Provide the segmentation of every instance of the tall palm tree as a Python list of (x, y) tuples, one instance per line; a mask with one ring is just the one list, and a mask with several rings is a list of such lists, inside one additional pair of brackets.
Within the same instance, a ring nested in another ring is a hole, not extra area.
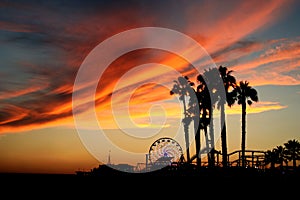
[(296, 161), (299, 160), (300, 160), (300, 145), (299, 141), (298, 141), (294, 139), (295, 140), (289, 140), (288, 142), (284, 143), (284, 146), (286, 150), (286, 158), (290, 161), (292, 161), (294, 170), (296, 167)]
[(236, 86), (236, 81), (235, 77), (230, 74), (234, 71), (228, 70), (227, 67), (219, 66), (218, 70), (220, 74), (223, 81), (225, 91), (226, 95), (226, 99), (222, 98), (221, 97), (218, 103), (218, 109), (220, 109), (221, 129), (221, 135), (222, 155), (222, 163), (223, 167), (227, 167), (228, 166), (227, 153), (227, 134), (226, 127), (225, 110), (225, 106), (226, 102), (229, 107), (231, 107), (234, 103), (236, 99), (237, 95), (236, 91), (234, 89)]
[(254, 88), (250, 86), (248, 81), (240, 81), (238, 86), (235, 87), (236, 93), (237, 91), (237, 96), (238, 104), (241, 105), (242, 105), (242, 139), (241, 143), (242, 157), (242, 167), (244, 167), (246, 166), (245, 153), (245, 149), (246, 143), (245, 145), (246, 139), (246, 109), (247, 103), (250, 107), (251, 106), (253, 102), (258, 102), (258, 94), (256, 90)]
[(189, 126), (192, 120), (192, 116), (191, 115), (188, 111), (186, 99), (189, 96), (193, 96), (195, 91), (193, 91), (195, 90), (191, 87), (195, 85), (193, 84), (195, 83), (191, 82), (187, 76), (183, 77), (184, 76), (181, 76), (176, 79), (178, 80), (174, 80), (175, 84), (174, 83), (173, 87), (170, 92), (170, 95), (177, 94), (179, 95), (179, 100), (181, 100), (183, 104), (184, 112), (184, 117), (182, 120), (182, 122), (184, 126), (185, 139), (186, 145), (186, 149), (187, 161), (189, 164), (190, 160), (190, 153), (189, 148), (190, 144), (189, 139)]
[[(200, 129), (202, 129), (200, 121), (200, 112), (201, 108), (200, 107), (199, 102), (201, 102), (201, 97), (202, 95), (198, 88), (201, 86), (198, 86), (196, 92), (193, 87), (192, 87), (190, 87), (189, 96), (189, 100), (188, 105), (187, 112), (190, 118), (188, 119), (192, 119), (194, 122), (194, 133), (195, 139), (196, 151), (195, 155), (192, 156), (190, 162), (194, 159), (196, 158), (196, 160), (197, 166), (201, 166), (201, 157), (199, 153), (201, 148), (201, 144)], [(194, 86), (194, 83), (190, 82), (192, 86)]]
[(197, 77), (197, 82), (198, 80), (199, 84), (197, 87), (196, 92), (197, 100), (199, 108), (198, 115), (195, 115), (195, 118), (194, 123), (197, 127), (197, 129), (195, 129), (196, 133), (196, 137), (195, 139), (196, 145), (197, 165), (199, 166), (201, 162), (201, 157), (200, 153), (201, 145), (201, 139), (200, 130), (203, 130), (204, 132), (205, 137), (207, 137), (207, 132), (208, 134), (207, 128), (209, 124), (210, 118), (209, 119), (210, 115), (209, 116), (211, 104), (209, 92), (205, 79), (204, 75), (200, 73)]
[[(210, 167), (216, 166), (215, 165), (215, 157), (214, 136), (214, 132), (213, 113), (216, 102), (217, 102), (220, 90), (220, 82), (218, 82), (220, 79), (220, 75), (217, 68), (210, 68), (206, 70), (205, 70), (203, 74), (198, 76), (197, 79), (201, 83), (200, 85), (204, 86), (204, 89), (202, 89), (202, 99), (201, 99), (199, 108), (201, 108), (201, 112), (202, 116), (201, 117), (201, 121), (204, 126), (204, 132), (206, 139), (206, 144), (208, 151), (208, 163)], [(208, 136), (207, 125), (209, 128), (209, 134)]]

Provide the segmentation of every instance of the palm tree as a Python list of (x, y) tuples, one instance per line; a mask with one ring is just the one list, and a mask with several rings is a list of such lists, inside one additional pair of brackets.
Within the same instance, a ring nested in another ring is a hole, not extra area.
[(286, 155), (286, 151), (285, 147), (284, 147), (280, 145), (275, 148), (274, 149), (275, 153), (276, 151), (277, 157), (277, 164), (281, 165), (280, 166), (280, 169), (283, 170), (283, 163), (287, 163)]
[(295, 170), (296, 166), (296, 161), (299, 160), (300, 160), (300, 145), (299, 141), (298, 141), (294, 139), (295, 140), (289, 140), (288, 142), (284, 143), (284, 146), (286, 150), (286, 154), (285, 154), (287, 159), (293, 163), (293, 167)]
[(221, 97), (218, 103), (218, 107), (221, 111), (220, 114), (222, 131), (221, 129), (221, 135), (222, 155), (222, 163), (223, 167), (227, 167), (228, 166), (227, 153), (227, 133), (226, 129), (225, 110), (225, 106), (226, 102), (229, 107), (231, 107), (234, 103), (236, 99), (237, 95), (237, 94), (234, 89), (236, 86), (236, 81), (235, 77), (230, 74), (234, 71), (228, 70), (227, 67), (219, 66), (219, 72), (223, 81), (224, 86), (226, 95), (226, 99), (222, 98)]
[(275, 164), (276, 164), (278, 159), (276, 151), (275, 152), (273, 148), (272, 150), (268, 150), (266, 151), (264, 161), (265, 165), (266, 165), (270, 164), (270, 169), (273, 169), (271, 170), (275, 169)]
[(196, 133), (196, 137), (195, 139), (196, 145), (197, 165), (200, 165), (201, 161), (200, 148), (201, 150), (200, 130), (203, 130), (204, 132), (205, 137), (207, 137), (207, 128), (209, 124), (210, 120), (210, 116), (209, 114), (211, 109), (211, 104), (209, 92), (208, 87), (207, 87), (204, 75), (200, 74), (197, 77), (197, 82), (198, 80), (199, 84), (196, 91), (197, 100), (199, 108), (198, 115), (195, 115), (195, 118), (194, 123), (197, 129), (195, 129)]
[(246, 165), (245, 154), (246, 130), (246, 109), (247, 103), (250, 107), (251, 106), (253, 102), (258, 102), (258, 94), (256, 90), (250, 86), (248, 81), (240, 81), (239, 85), (235, 87), (236, 93), (237, 91), (237, 96), (238, 104), (241, 105), (242, 105), (242, 140), (241, 144), (242, 156), (242, 167), (245, 167)]
[(186, 98), (189, 96), (193, 96), (195, 91), (194, 90), (191, 86), (195, 85), (193, 84), (195, 83), (191, 82), (187, 76), (183, 77), (181, 75), (177, 80), (173, 81), (176, 83), (173, 86), (172, 90), (170, 91), (170, 95), (177, 94), (179, 95), (179, 101), (180, 99), (183, 103), (184, 113), (184, 117), (182, 121), (184, 126), (184, 128), (186, 147), (187, 160), (188, 164), (190, 161), (190, 157), (189, 146), (190, 146), (189, 141), (189, 126), (192, 120), (192, 116), (191, 115), (188, 111), (187, 107)]
[(275, 169), (275, 165), (278, 164), (279, 164), (281, 170), (283, 170), (283, 163), (286, 163), (287, 165), (286, 152), (286, 148), (280, 145), (275, 148), (274, 148), (271, 150), (267, 150), (266, 152), (264, 161), (266, 165), (271, 164), (270, 167), (270, 169)]
[[(214, 133), (213, 114), (214, 108), (217, 101), (219, 97), (219, 94), (222, 88), (220, 89), (220, 85), (219, 78), (220, 80), (220, 75), (217, 68), (210, 68), (206, 70), (205, 70), (203, 74), (204, 75), (198, 75), (197, 79), (200, 83), (201, 84), (197, 87), (201, 86), (202, 90), (201, 97), (203, 98), (198, 102), (200, 103), (199, 107), (201, 111), (201, 123), (203, 127), (206, 139), (206, 144), (208, 151), (208, 162), (210, 167), (216, 166), (215, 165), (215, 151), (216, 153), (214, 146)], [(209, 134), (208, 136), (207, 126), (209, 126)]]

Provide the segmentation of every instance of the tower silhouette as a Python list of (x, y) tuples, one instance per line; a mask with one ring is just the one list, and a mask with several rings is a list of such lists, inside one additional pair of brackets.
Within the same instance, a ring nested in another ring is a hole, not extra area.
[(112, 151), (109, 150), (108, 158), (107, 165), (111, 165), (111, 161), (110, 152)]

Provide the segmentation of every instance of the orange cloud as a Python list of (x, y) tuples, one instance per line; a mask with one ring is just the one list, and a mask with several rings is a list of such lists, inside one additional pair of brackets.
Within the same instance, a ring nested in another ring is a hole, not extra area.
[[(245, 1), (237, 2), (233, 5), (233, 9), (226, 9), (230, 5), (225, 2), (209, 2), (197, 6), (193, 5), (187, 12), (188, 18), (186, 32), (200, 42), (210, 54), (227, 47), (260, 28), (268, 26), (275, 20), (278, 13), (283, 14), (286, 10), (286, 5), (290, 5), (291, 1), (273, 0), (271, 1)], [(225, 8), (223, 12), (215, 8)]]
[(22, 119), (23, 118), (30, 112), (29, 109), (24, 109), (26, 108), (19, 107), (12, 105), (6, 104), (2, 104), (1, 106), (1, 110), (5, 113), (6, 113), (5, 117), (4, 115), (1, 116), (0, 125), (1, 125), (12, 122), (18, 120)]
[[(258, 113), (275, 110), (279, 110), (287, 108), (287, 106), (281, 105), (280, 102), (259, 102), (255, 103), (250, 106), (248, 105), (246, 110), (247, 114), (253, 114)], [(235, 105), (230, 108), (226, 109), (227, 114), (231, 115), (232, 114), (241, 114), (242, 112), (241, 106), (239, 105)]]
[(237, 64), (233, 65), (230, 69), (234, 70), (238, 78), (242, 79), (246, 79), (252, 83), (252, 85), (263, 85), (267, 84), (284, 85), (293, 85), (300, 84), (299, 77), (295, 76), (293, 72), (295, 70), (297, 70), (300, 64), (300, 51), (299, 49), (300, 45), (299, 38), (295, 38), (295, 40), (281, 39), (276, 41), (272, 41), (265, 43), (262, 49), (259, 48), (250, 53), (255, 53), (260, 56), (252, 56), (251, 61), (249, 58), (245, 61), (241, 61)]
[(2, 91), (0, 93), (0, 100), (13, 98), (18, 97), (31, 93), (41, 90), (46, 88), (45, 85), (33, 85), (35, 86), (30, 86), (27, 88), (22, 89), (14, 91), (4, 91), (6, 92)]
[[(294, 41), (289, 44), (284, 44), (283, 48), (279, 46), (271, 47), (265, 50), (261, 55), (261, 56), (249, 62), (238, 64), (240, 65), (234, 66), (231, 68), (234, 70), (240, 70), (238, 71), (246, 70), (250, 70), (266, 64), (270, 64), (276, 62), (287, 60), (294, 60), (298, 58), (300, 58), (300, 51), (299, 49), (300, 45), (299, 41), (295, 42)], [(277, 69), (281, 70), (278, 72), (283, 72), (291, 69), (293, 67), (284, 66)]]
[[(58, 119), (52, 119), (42, 123), (34, 123), (34, 122), (23, 125), (17, 126), (7, 126), (9, 125), (2, 126), (1, 124), (0, 131), (0, 135), (11, 134), (22, 132), (26, 132), (27, 131), (40, 129), (52, 127), (63, 127), (72, 128), (74, 127), (74, 123), (72, 115), (68, 117), (66, 117)], [(14, 119), (10, 121), (14, 121), (19, 119)], [(27, 116), (23, 114), (23, 116), (21, 117)], [(9, 121), (6, 122), (9, 123)]]

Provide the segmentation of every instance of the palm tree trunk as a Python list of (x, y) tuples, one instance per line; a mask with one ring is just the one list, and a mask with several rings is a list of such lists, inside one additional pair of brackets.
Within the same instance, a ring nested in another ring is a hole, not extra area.
[(246, 138), (246, 104), (245, 99), (242, 104), (242, 142), (241, 146), (242, 154), (242, 167), (245, 167), (246, 166), (245, 153), (245, 148), (246, 144), (245, 146)]
[(275, 169), (275, 162), (272, 161), (271, 164), (270, 168), (273, 169)]
[(187, 158), (187, 162), (190, 163), (190, 159), (189, 144), (189, 135), (188, 131), (189, 133), (189, 128), (187, 124), (184, 124), (185, 139), (186, 143), (186, 150)]
[(210, 141), (211, 150), (210, 151), (210, 167), (214, 167), (215, 165), (215, 155), (214, 140), (214, 131), (213, 116), (213, 108), (211, 108), (210, 114), (208, 115), (210, 115), (209, 119), (210, 119), (209, 127)]
[[(190, 158), (189, 145), (190, 147), (189, 142), (189, 124), (184, 123), (184, 131), (185, 135), (186, 149), (187, 158), (187, 162), (190, 163)], [(186, 106), (185, 96), (183, 96), (182, 101), (183, 101), (184, 111), (184, 115), (185, 119), (187, 117), (186, 114), (187, 111)]]
[(221, 129), (222, 127), (221, 134), (222, 150), (222, 163), (223, 167), (227, 167), (228, 166), (227, 155), (227, 138), (225, 116), (225, 108), (224, 104), (221, 104)]
[(195, 117), (194, 118), (194, 127), (195, 135), (196, 151), (196, 155), (197, 161), (196, 159), (197, 166), (201, 166), (201, 156), (200, 154), (201, 144), (200, 127), (200, 119), (201, 118), (197, 117), (198, 115)]
[(209, 145), (209, 138), (207, 126), (205, 124), (203, 131), (204, 131), (206, 146), (207, 158), (208, 166), (210, 166), (211, 162), (210, 152)]
[(296, 167), (296, 159), (297, 161), (296, 156), (296, 152), (294, 151), (293, 150), (292, 155), (293, 168), (295, 171)]

